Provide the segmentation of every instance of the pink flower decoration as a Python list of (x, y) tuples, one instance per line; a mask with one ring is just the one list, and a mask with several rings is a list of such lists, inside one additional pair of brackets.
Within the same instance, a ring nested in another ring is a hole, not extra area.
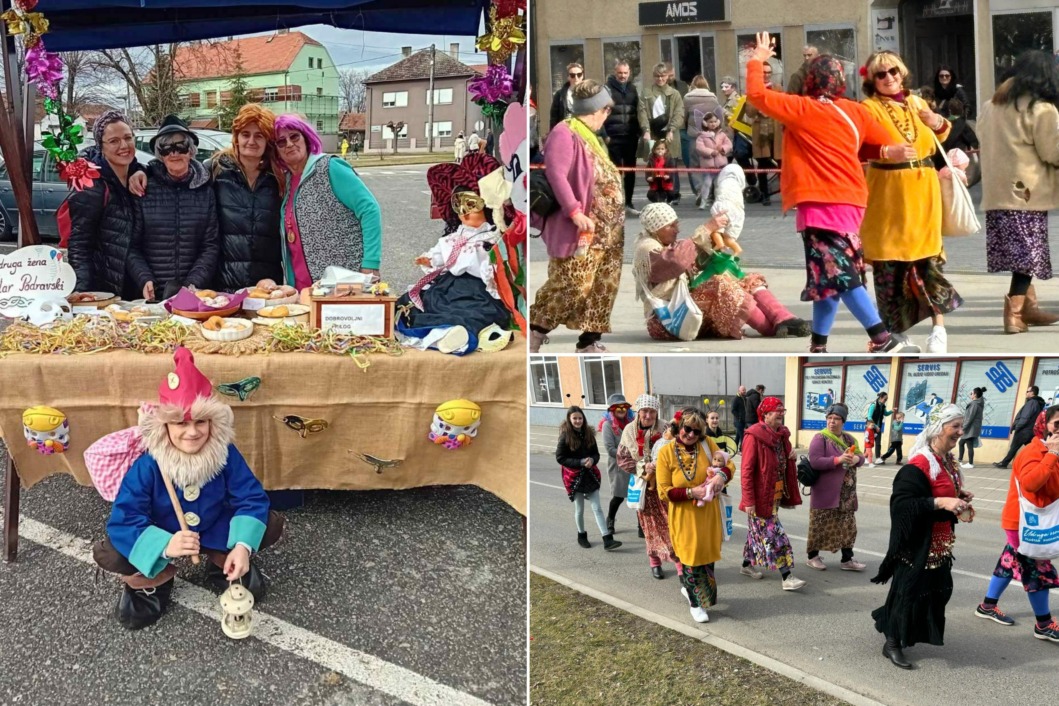
[(514, 92), (513, 79), (504, 65), (491, 64), (484, 76), (472, 80), (467, 88), (475, 102), (482, 101), (486, 103), (493, 103), (504, 100)]
[(100, 174), (99, 167), (81, 157), (72, 162), (64, 163), (60, 163), (59, 167), (59, 171), (61, 178), (67, 181), (70, 187), (78, 191), (91, 187), (95, 178), (99, 178)]
[(25, 59), (25, 72), (30, 82), (35, 84), (42, 94), (56, 100), (58, 96), (58, 83), (62, 79), (63, 65), (62, 61), (58, 54), (46, 51), (43, 42), (39, 42), (27, 51)]
[(494, 0), (494, 4), (497, 9), (497, 17), (502, 18), (511, 16), (517, 14), (519, 10), (527, 11), (527, 4), (526, 0)]

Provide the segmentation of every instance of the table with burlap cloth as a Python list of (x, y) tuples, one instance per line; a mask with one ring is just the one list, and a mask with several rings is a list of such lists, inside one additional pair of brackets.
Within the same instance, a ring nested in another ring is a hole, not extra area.
[[(476, 353), (462, 357), (406, 349), (400, 356), (370, 355), (365, 370), (347, 356), (305, 353), (280, 353), (237, 356), (196, 353), (196, 364), (215, 385), (236, 382), (252, 375), (262, 378), (261, 386), (246, 401), (224, 396), (235, 412), (236, 445), (266, 489), (404, 489), (430, 485), (472, 484), (494, 494), (525, 517), (527, 511), (525, 346), (513, 344), (499, 353)], [(81, 485), (92, 484), (83, 459), (84, 450), (103, 435), (135, 425), (140, 402), (156, 402), (158, 385), (173, 368), (172, 356), (117, 350), (87, 355), (10, 355), (0, 360), (0, 435), (7, 445), (24, 489), (55, 473), (71, 473)], [(468, 446), (451, 451), (427, 439), (436, 406), (461, 397), (479, 404), (483, 415), (477, 438)], [(24, 443), (22, 411), (37, 404), (54, 407), (66, 414), (70, 425), (70, 449), (64, 454), (42, 455)], [(275, 419), (290, 415), (329, 421), (328, 429), (303, 437)], [(379, 473), (352, 452), (402, 462)]]

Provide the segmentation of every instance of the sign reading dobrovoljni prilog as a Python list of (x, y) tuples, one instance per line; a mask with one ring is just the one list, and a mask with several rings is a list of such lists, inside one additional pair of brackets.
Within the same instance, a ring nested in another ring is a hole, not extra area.
[(11, 318), (21, 317), (34, 302), (43, 299), (63, 299), (74, 291), (76, 280), (75, 272), (66, 260), (66, 254), (52, 246), (35, 245), (16, 250), (0, 257), (0, 315)]
[(728, 22), (727, 11), (728, 0), (686, 0), (684, 1), (656, 2), (643, 2), (639, 4), (639, 24), (643, 26), (681, 24), (708, 22)]

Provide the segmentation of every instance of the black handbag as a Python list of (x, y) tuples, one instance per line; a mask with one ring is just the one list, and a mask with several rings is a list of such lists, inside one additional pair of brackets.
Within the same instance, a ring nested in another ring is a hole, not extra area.
[(530, 189), (530, 211), (544, 219), (559, 210), (559, 206), (547, 176), (545, 169), (533, 169), (530, 173), (529, 183)]
[(811, 488), (819, 479), (819, 471), (813, 468), (808, 457), (804, 455), (800, 455), (797, 462), (796, 467), (797, 478), (799, 483), (807, 488)]

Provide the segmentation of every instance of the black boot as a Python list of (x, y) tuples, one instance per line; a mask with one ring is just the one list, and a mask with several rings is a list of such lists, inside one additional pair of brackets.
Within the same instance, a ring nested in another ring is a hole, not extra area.
[(883, 656), (887, 658), (896, 666), (903, 669), (910, 670), (914, 666), (905, 657), (902, 650), (896, 641), (888, 638), (883, 648)]
[(603, 536), (604, 546), (605, 551), (611, 551), (616, 549), (622, 546), (622, 542), (614, 540), (612, 534), (608, 534)]
[(608, 517), (606, 522), (608, 534), (612, 536), (615, 532), (615, 517)]
[(589, 542), (587, 538), (587, 531), (585, 532), (579, 532), (577, 535), (577, 541), (579, 545), (584, 548), (591, 548), (591, 544)]
[(252, 561), (250, 562), (248, 572), (241, 578), (241, 582), (254, 597), (255, 601), (255, 605), (264, 600), (267, 594), (267, 584), (264, 576), (257, 568)]
[(651, 567), (651, 572), (652, 576), (656, 579), (664, 579), (665, 575), (663, 570), (661, 566)]
[(137, 630), (151, 625), (158, 621), (166, 611), (168, 605), (175, 580), (171, 579), (165, 583), (153, 589), (134, 589), (125, 584), (116, 609), (116, 616), (120, 624), (128, 630)]
[(228, 588), (229, 583), (225, 574), (222, 568), (217, 566), (210, 561), (206, 562), (206, 577), (210, 584), (217, 590), (222, 592)]

